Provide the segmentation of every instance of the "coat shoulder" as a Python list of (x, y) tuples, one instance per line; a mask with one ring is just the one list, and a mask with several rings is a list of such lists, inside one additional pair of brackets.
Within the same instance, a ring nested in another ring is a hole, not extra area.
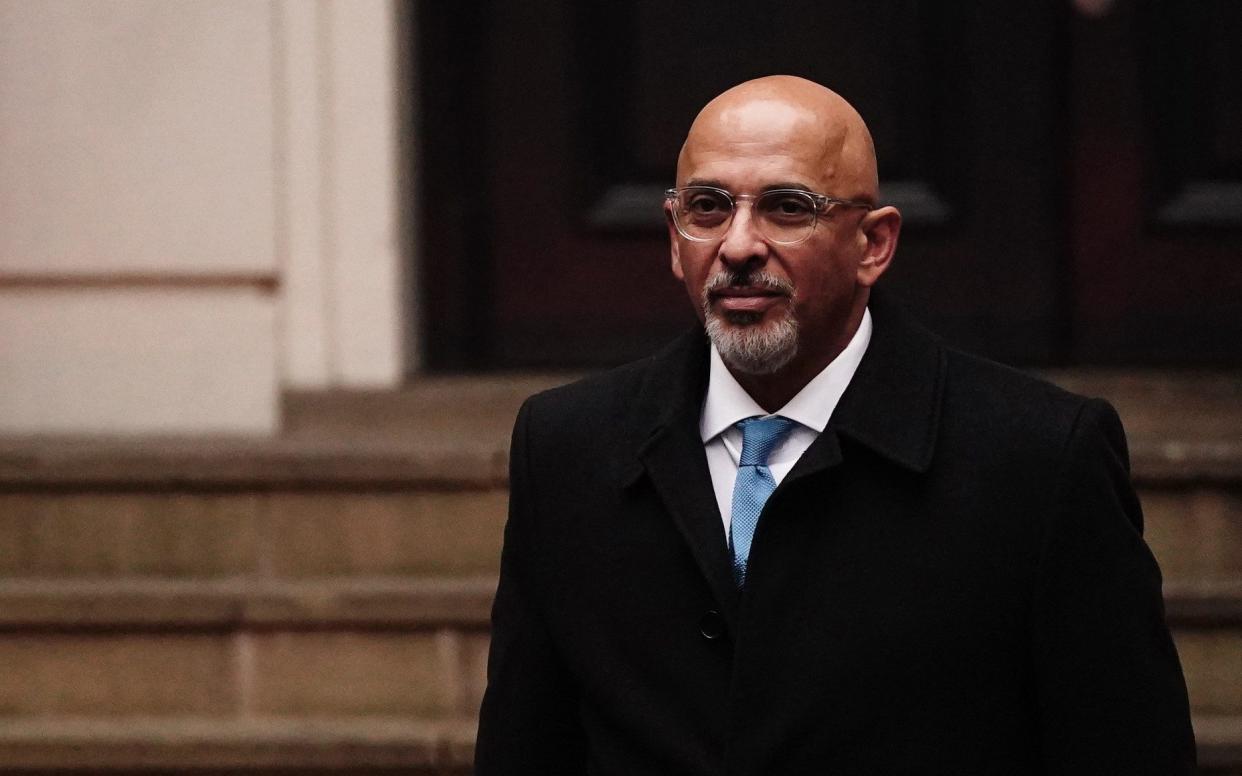
[(523, 412), (529, 415), (528, 422), (543, 429), (551, 425), (571, 435), (577, 432), (609, 432), (608, 436), (632, 433), (648, 426), (650, 420), (663, 415), (673, 406), (700, 401), (706, 378), (706, 339), (700, 328), (687, 332), (652, 355), (534, 395), (527, 400)]
[[(966, 430), (971, 437), (989, 441), (996, 449), (1020, 450), (1043, 457), (1060, 455), (1069, 439), (1084, 422), (1098, 422), (1121, 431), (1115, 411), (1107, 402), (1070, 392), (1044, 379), (978, 356), (946, 348), (947, 364), (942, 410), (944, 419)], [(1098, 421), (1083, 421), (1086, 416), (1102, 419)]]
[(570, 383), (536, 393), (526, 400), (527, 410), (536, 424), (574, 427), (583, 424), (593, 426), (603, 419), (614, 420), (622, 415), (642, 388), (651, 369), (654, 356), (646, 358), (579, 379)]

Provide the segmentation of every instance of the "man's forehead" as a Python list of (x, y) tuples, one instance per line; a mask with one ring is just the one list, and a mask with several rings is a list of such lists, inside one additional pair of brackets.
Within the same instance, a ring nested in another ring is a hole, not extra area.
[(731, 100), (709, 105), (697, 119), (691, 133), (701, 124), (704, 129), (714, 128), (719, 131), (743, 134), (775, 126), (790, 127), (804, 126), (808, 131), (819, 124), (821, 118), (810, 107), (788, 99), (773, 97), (753, 97), (742, 100)]
[(689, 150), (723, 144), (738, 146), (783, 147), (795, 153), (840, 147), (846, 130), (841, 121), (800, 104), (783, 99), (767, 98), (756, 98), (743, 101), (731, 101), (720, 105), (710, 104), (695, 120), (687, 136), (686, 145)]
[(801, 179), (811, 186), (846, 185), (851, 191), (844, 196), (874, 196), (874, 158), (865, 124), (849, 104), (834, 93), (811, 83), (788, 79), (763, 79), (729, 90), (708, 104), (694, 121), (677, 161), (677, 185), (685, 185), (689, 177), (726, 177), (730, 171), (744, 172), (749, 177), (783, 176)]
[(741, 105), (731, 105), (699, 116), (690, 132), (678, 160), (678, 181), (684, 183), (690, 177), (727, 177), (732, 169), (744, 166), (748, 172), (800, 180), (809, 186), (833, 177), (845, 135), (844, 128), (819, 121), (815, 113), (795, 104), (776, 100), (755, 100)]

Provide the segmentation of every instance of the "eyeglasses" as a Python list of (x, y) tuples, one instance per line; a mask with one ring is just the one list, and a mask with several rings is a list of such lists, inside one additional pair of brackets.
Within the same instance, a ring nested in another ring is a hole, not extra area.
[(800, 244), (813, 234), (819, 215), (827, 215), (833, 206), (873, 209), (872, 204), (862, 201), (841, 199), (799, 189), (782, 189), (770, 190), (757, 195), (734, 195), (725, 190), (705, 185), (667, 189), (665, 199), (670, 203), (675, 226), (682, 236), (693, 241), (710, 241), (722, 238), (727, 233), (739, 201), (752, 200), (752, 215), (761, 234), (771, 242), (784, 245)]

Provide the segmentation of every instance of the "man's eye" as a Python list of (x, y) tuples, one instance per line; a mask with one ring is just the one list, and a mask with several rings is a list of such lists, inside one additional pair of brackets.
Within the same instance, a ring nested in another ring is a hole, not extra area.
[(699, 195), (690, 199), (686, 208), (694, 213), (701, 214), (711, 214), (726, 210), (726, 206), (720, 198), (706, 195)]
[(764, 210), (772, 215), (785, 218), (793, 218), (810, 216), (814, 211), (811, 203), (804, 198), (790, 195), (771, 198), (765, 203)]
[(811, 207), (805, 200), (800, 197), (783, 197), (773, 203), (773, 210), (782, 214), (793, 216), (804, 214), (811, 211)]

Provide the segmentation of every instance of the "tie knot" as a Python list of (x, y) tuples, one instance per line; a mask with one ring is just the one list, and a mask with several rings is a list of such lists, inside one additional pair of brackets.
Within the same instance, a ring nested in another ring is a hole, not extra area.
[(773, 449), (788, 435), (795, 425), (792, 420), (777, 415), (765, 418), (754, 417), (745, 419), (737, 423), (743, 434), (743, 442), (739, 466), (765, 466)]

